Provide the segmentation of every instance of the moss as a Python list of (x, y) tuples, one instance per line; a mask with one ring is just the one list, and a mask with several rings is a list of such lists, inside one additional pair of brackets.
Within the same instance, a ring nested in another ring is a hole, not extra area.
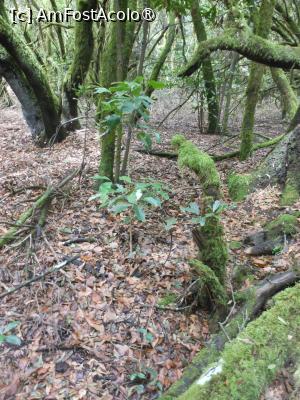
[(233, 250), (237, 250), (241, 248), (243, 245), (243, 243), (239, 241), (234, 241), (236, 240), (232, 241), (229, 244), (229, 248)]
[(198, 149), (194, 144), (187, 140), (181, 135), (175, 135), (172, 139), (171, 143), (174, 147), (178, 149), (178, 161), (180, 167), (187, 167), (194, 171), (199, 178), (205, 192), (205, 194), (218, 196), (220, 192), (220, 177), (215, 165), (214, 161), (212, 157)]
[(163, 297), (159, 299), (158, 304), (160, 306), (167, 306), (173, 303), (176, 303), (177, 297), (178, 296), (174, 293), (170, 293), (172, 292), (168, 293)]
[(249, 192), (252, 179), (252, 176), (249, 174), (240, 175), (238, 174), (231, 174), (228, 179), (228, 183), (229, 193), (230, 196), (233, 201), (241, 201), (245, 199)]
[(287, 182), (287, 183), (282, 194), (281, 201), (281, 205), (284, 206), (288, 206), (292, 205), (298, 200), (300, 196), (299, 192), (297, 188), (293, 183), (289, 182)]
[(226, 265), (228, 258), (228, 252), (227, 245), (224, 238), (224, 230), (218, 216), (212, 216), (206, 219), (206, 223), (203, 227), (199, 227), (198, 230), (200, 241), (198, 246), (199, 248), (199, 259), (213, 270), (216, 275), (221, 283), (224, 283), (225, 279), (226, 271)]
[(267, 224), (266, 224), (264, 228), (266, 229), (268, 233), (268, 237), (272, 238), (276, 238), (283, 235), (291, 236), (297, 233), (297, 229), (298, 221), (296, 215), (284, 214), (282, 215), (281, 215), (273, 221)]
[[(213, 270), (198, 260), (193, 260), (188, 263), (193, 268), (200, 280), (199, 287), (199, 292), (200, 302), (207, 302), (207, 291), (209, 292), (209, 300), (216, 306), (221, 307), (225, 307), (227, 303), (227, 296), (225, 291), (219, 280)], [(207, 289), (204, 292), (203, 289), (203, 288)]]
[(282, 292), (274, 298), (275, 304), (272, 308), (265, 312), (256, 320), (250, 323), (240, 335), (233, 341), (227, 344), (221, 355), (223, 362), (222, 370), (203, 385), (197, 384), (197, 380), (179, 399), (182, 400), (201, 399), (228, 400), (252, 400), (259, 399), (261, 393), (268, 383), (272, 382), (276, 375), (277, 370), (283, 367), (285, 360), (291, 355), (296, 356), (300, 354), (299, 342), (300, 338), (300, 332), (299, 328), (300, 320), (299, 308), (300, 304), (300, 284)]

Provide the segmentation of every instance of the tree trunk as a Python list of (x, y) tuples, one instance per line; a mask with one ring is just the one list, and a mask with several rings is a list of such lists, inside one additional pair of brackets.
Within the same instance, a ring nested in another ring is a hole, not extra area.
[(285, 73), (282, 69), (275, 68), (271, 68), (272, 77), (280, 93), (281, 97), (282, 114), (282, 118), (291, 121), (295, 115), (298, 108), (298, 101), (296, 96)]
[(23, 115), (31, 132), (34, 141), (39, 141), (40, 138), (45, 136), (45, 128), (39, 104), (24, 74), (5, 50), (0, 49), (0, 75), (2, 75), (13, 91), (21, 104)]
[[(49, 140), (53, 138), (60, 123), (60, 108), (58, 99), (54, 94), (49, 84), (48, 79), (42, 68), (37, 61), (35, 55), (26, 43), (12, 27), (6, 16), (1, 13), (0, 16), (0, 43), (11, 56), (18, 67), (24, 74), (38, 102), (45, 129), (42, 136), (36, 138), (37, 143), (42, 146), (46, 144)], [(56, 136), (56, 140), (62, 140), (65, 136), (65, 132), (62, 129)]]
[[(207, 102), (208, 108), (208, 128), (207, 132), (211, 134), (219, 133), (220, 129), (219, 120), (219, 108), (218, 99), (215, 81), (214, 73), (210, 57), (209, 57), (202, 63), (202, 70), (206, 93)], [(192, 5), (191, 12), (194, 28), (197, 37), (198, 43), (202, 42), (207, 40), (207, 36), (204, 23), (202, 18), (198, 0), (194, 0)]]
[[(75, 27), (75, 32), (74, 43), (75, 45), (73, 61), (65, 79), (63, 91), (63, 112), (65, 120), (70, 120), (78, 117), (78, 98), (77, 91), (79, 87), (83, 83), (88, 72), (93, 53), (94, 46), (93, 31), (93, 24), (89, 21), (82, 21), (80, 22), (76, 22)], [(81, 12), (88, 11), (97, 7), (97, 0), (77, 0), (77, 10)], [(76, 120), (68, 124), (68, 130), (74, 130), (80, 128), (80, 124), (78, 120)]]
[[(162, 68), (172, 48), (176, 35), (175, 16), (173, 12), (169, 12), (169, 28), (165, 45), (154, 66), (150, 76), (149, 80), (153, 81), (157, 81), (159, 77)], [(146, 95), (150, 97), (154, 90), (152, 86), (148, 86), (146, 89)]]
[[(255, 63), (251, 64), (250, 74), (246, 91), (246, 101), (241, 130), (241, 136), (240, 159), (243, 160), (247, 159), (251, 155), (254, 138), (253, 132), (255, 119), (255, 112), (259, 93), (265, 69), (263, 65)], [(259, 36), (265, 39), (267, 38), (271, 30), (272, 24), (272, 20), (275, 4), (275, 0), (263, 0), (260, 7), (257, 27), (256, 25), (255, 33)]]

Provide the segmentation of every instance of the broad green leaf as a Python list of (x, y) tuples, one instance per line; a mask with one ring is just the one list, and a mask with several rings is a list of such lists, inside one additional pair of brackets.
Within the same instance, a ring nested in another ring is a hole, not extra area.
[(120, 203), (115, 205), (115, 206), (111, 208), (111, 211), (116, 214), (119, 214), (125, 211), (130, 207), (132, 206), (128, 203), (123, 202), (125, 203)]
[(147, 379), (145, 374), (143, 373), (134, 373), (130, 375), (130, 380), (132, 381), (141, 380), (145, 380)]
[(167, 219), (166, 218), (164, 226), (167, 231), (171, 230), (176, 223), (177, 223), (177, 219), (174, 217), (172, 217)]
[(109, 129), (110, 131), (114, 129), (119, 125), (121, 121), (121, 117), (115, 114), (113, 114), (106, 117), (105, 118), (105, 123)]
[(22, 343), (20, 338), (14, 335), (9, 335), (11, 336), (6, 336), (5, 338), (5, 342), (11, 344), (11, 345), (20, 346), (21, 344)]
[(124, 113), (130, 114), (130, 113), (134, 112), (137, 108), (135, 103), (131, 101), (128, 101), (123, 104), (122, 104), (121, 108), (121, 112)]
[(214, 213), (220, 208), (221, 204), (222, 203), (218, 200), (216, 200), (213, 204), (212, 210)]
[(133, 208), (135, 215), (136, 219), (141, 222), (145, 222), (146, 219), (145, 216), (144, 210), (140, 207), (136, 205), (134, 205)]
[(146, 197), (145, 196), (144, 201), (155, 207), (161, 207), (161, 202), (159, 198), (150, 197)]
[(193, 202), (191, 203), (190, 203), (188, 207), (181, 207), (181, 210), (185, 212), (192, 213), (190, 214), (198, 215), (200, 214), (200, 210), (198, 204), (194, 202)]
[(111, 94), (111, 91), (108, 89), (104, 87), (99, 87), (95, 89), (95, 93), (98, 94), (102, 94), (106, 93), (107, 94)]
[(1, 333), (5, 334), (16, 328), (20, 323), (19, 321), (14, 321), (9, 323), (2, 329)]

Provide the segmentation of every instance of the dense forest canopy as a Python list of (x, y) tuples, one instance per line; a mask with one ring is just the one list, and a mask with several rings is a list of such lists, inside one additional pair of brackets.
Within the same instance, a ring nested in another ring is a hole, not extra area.
[(298, 399), (300, 395), (299, 273), (300, 215), (300, 2), (296, 0), (20, 0), (0, 0), (0, 202), (0, 284), (1, 288), (0, 351), (3, 375), (0, 381), (0, 399), (186, 399), (241, 400)]

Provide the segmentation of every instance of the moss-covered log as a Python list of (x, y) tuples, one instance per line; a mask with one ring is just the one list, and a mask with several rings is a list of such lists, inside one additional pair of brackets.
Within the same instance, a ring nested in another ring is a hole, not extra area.
[(187, 140), (181, 135), (175, 135), (172, 139), (171, 143), (178, 151), (178, 162), (180, 167), (186, 167), (192, 170), (196, 174), (199, 179), (204, 191), (206, 196), (211, 196), (214, 198), (221, 198), (221, 183), (219, 174), (217, 170), (214, 162), (212, 158), (206, 153), (197, 148), (193, 143)]
[(203, 189), (202, 206), (202, 215), (210, 214), (205, 221), (205, 225), (198, 227), (193, 230), (193, 237), (199, 249), (199, 260), (213, 270), (221, 285), (224, 285), (226, 264), (228, 256), (228, 251), (224, 236), (224, 231), (218, 215), (212, 214), (212, 205), (214, 201), (221, 198), (221, 184), (220, 177), (213, 160), (209, 155), (201, 151), (192, 143), (180, 135), (175, 135), (172, 139), (172, 145), (178, 149), (178, 163), (180, 167), (186, 167), (193, 171), (197, 176)]
[(293, 214), (282, 214), (278, 217), (272, 221), (268, 223), (263, 226), (263, 230), (253, 233), (249, 235), (245, 238), (244, 243), (250, 247), (246, 249), (246, 253), (250, 255), (271, 255), (277, 252), (282, 250), (286, 242), (290, 240), (299, 230), (298, 225), (298, 220), (297, 218), (300, 214), (300, 212)]
[(293, 68), (300, 69), (300, 48), (281, 45), (277, 44), (245, 30), (233, 29), (228, 29), (221, 35), (200, 43), (195, 53), (191, 60), (182, 70), (178, 76), (189, 76), (199, 69), (205, 59), (211, 54), (219, 50), (228, 50), (235, 51), (251, 60), (268, 66), (286, 69), (291, 69)]
[(299, 276), (294, 272), (287, 272), (263, 282), (254, 294), (248, 313), (245, 309), (226, 326), (220, 334), (213, 336), (206, 348), (202, 349), (192, 362), (185, 370), (182, 378), (171, 387), (160, 399), (165, 400), (179, 399), (184, 400), (196, 399), (201, 400), (211, 399), (218, 400), (257, 400), (264, 389), (273, 379), (278, 369), (282, 367), (289, 356), (300, 356), (295, 353), (300, 337), (299, 325), (300, 321), (299, 313), (297, 311), (300, 305), (300, 285), (287, 289), (275, 297), (271, 308), (263, 313), (258, 319), (251, 323), (241, 332), (246, 323), (258, 313), (265, 305), (267, 300), (277, 292), (299, 280)]
[[(178, 158), (178, 154), (170, 152), (153, 150), (138, 149), (134, 150), (136, 151), (143, 154), (147, 154), (163, 158), (172, 159), (170, 160), (175, 160)], [(258, 143), (253, 146), (253, 151), (273, 146), (278, 143), (283, 139), (285, 135), (283, 134), (276, 136), (276, 137), (261, 143)], [(239, 150), (236, 150), (234, 151), (219, 155), (209, 154), (213, 161), (220, 161), (232, 158), (237, 157), (241, 154)]]
[(55, 186), (50, 187), (36, 200), (32, 206), (23, 213), (21, 215), (16, 222), (14, 226), (10, 229), (5, 234), (0, 237), (0, 249), (15, 240), (18, 236), (19, 230), (23, 228), (24, 224), (32, 217), (38, 214), (37, 222), (40, 226), (44, 225), (46, 221), (47, 211), (48, 206), (51, 202), (54, 197), (60, 192), (62, 188), (74, 178), (80, 171), (80, 169), (76, 169), (64, 178)]

